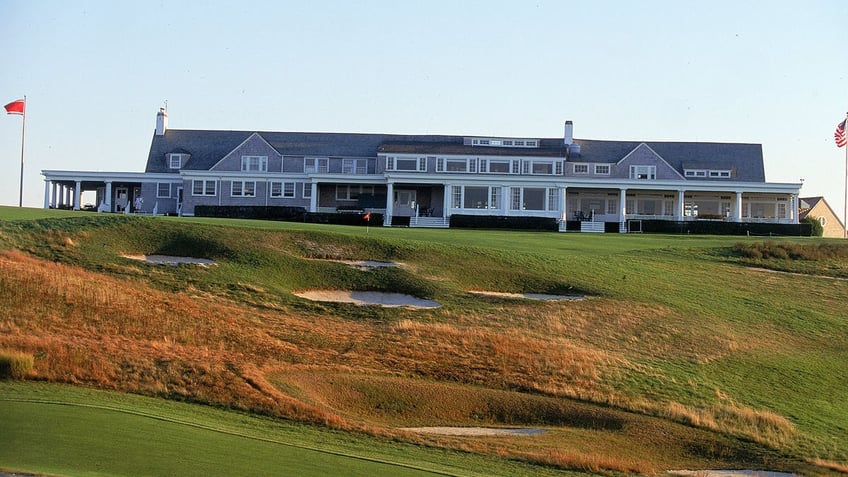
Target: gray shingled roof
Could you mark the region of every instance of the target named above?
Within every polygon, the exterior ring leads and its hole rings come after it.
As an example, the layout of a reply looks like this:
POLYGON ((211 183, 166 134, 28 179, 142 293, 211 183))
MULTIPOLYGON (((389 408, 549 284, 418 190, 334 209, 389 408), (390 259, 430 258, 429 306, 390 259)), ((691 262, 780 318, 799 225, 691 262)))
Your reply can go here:
MULTIPOLYGON (((379 152, 404 152, 429 154, 526 155, 550 157, 564 157, 565 151, 562 138, 540 139, 540 148, 506 148, 475 146, 463 146, 463 136, 339 133, 266 132, 257 132, 282 155, 365 157, 374 157, 379 152)), ((734 181, 764 182, 765 178, 761 144, 677 142, 644 142, 682 174, 684 166, 708 169, 731 169, 735 171, 734 181)), ((250 131, 229 131, 168 129, 163 136, 153 136, 145 172, 171 172, 165 160, 165 154, 176 152, 188 152, 192 157, 182 168, 189 170, 207 170, 254 133, 250 131)), ((569 156, 569 162, 617 163, 643 141, 614 141, 574 139, 581 148, 579 156, 569 156)))
POLYGON ((735 169, 735 181, 765 182, 765 177, 761 144, 729 143, 671 142, 589 140, 576 139, 573 141, 581 146, 580 157, 569 157, 569 162, 617 163, 631 151, 644 142, 659 155, 672 167, 682 173, 685 165, 689 167, 693 165, 706 169, 735 169))

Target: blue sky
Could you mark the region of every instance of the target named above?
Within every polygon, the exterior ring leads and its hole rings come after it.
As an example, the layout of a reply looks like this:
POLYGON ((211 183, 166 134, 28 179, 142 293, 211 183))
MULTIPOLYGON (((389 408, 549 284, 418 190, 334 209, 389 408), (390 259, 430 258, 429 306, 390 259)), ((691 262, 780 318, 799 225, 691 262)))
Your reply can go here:
MULTIPOLYGON (((0 0, 0 13, 5 25, 0 34, 0 104, 28 95, 24 205, 38 207, 43 205, 43 169, 121 171, 143 171, 158 109, 167 99, 170 128, 255 130, 465 134, 540 137, 561 137, 565 119, 574 120, 574 137, 590 139, 659 140, 762 143, 768 182, 804 182, 802 196, 823 195, 841 216, 845 178, 845 152, 833 144, 833 131, 848 109, 848 1, 592 1, 441 1, 161 2, 0 0)), ((0 205, 17 205, 20 159, 21 117, 0 117, 0 205)))

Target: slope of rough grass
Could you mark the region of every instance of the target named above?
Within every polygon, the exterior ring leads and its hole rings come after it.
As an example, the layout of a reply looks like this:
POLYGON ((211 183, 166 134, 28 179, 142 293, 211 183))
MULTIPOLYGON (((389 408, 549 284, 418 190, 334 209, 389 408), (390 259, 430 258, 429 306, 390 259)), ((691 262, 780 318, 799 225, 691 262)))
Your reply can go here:
MULTIPOLYGON (((216 403, 348 429, 367 427, 380 434, 378 423, 367 423, 267 379, 265 374, 291 371, 375 373, 583 400, 643 413, 757 442, 797 460, 848 461, 846 432, 848 392, 841 379, 848 342, 843 309, 848 300, 848 282, 750 269, 730 251, 740 238, 531 233, 492 231, 372 229, 261 222, 81 215, 28 221, 0 221, 1 246, 26 252, 6 252, 0 261, 0 308, 7 317, 0 321, 0 346, 29 352, 36 356, 35 373, 43 379, 86 383, 170 397, 216 403), (405 292, 439 301, 443 308, 431 311, 395 310, 304 302, 289 293, 304 288, 349 288, 405 292), (592 297, 584 302, 550 303, 470 296, 467 289, 521 292, 586 292, 592 297), (212 258, 217 267, 155 267, 121 258, 122 253, 166 253, 212 258), (402 261, 399 269, 364 272, 325 259, 402 261)), ((482 451, 530 459, 520 443, 482 451)), ((533 458, 552 463, 564 461, 536 448, 533 458)), ((818 244, 814 239, 790 239, 791 243, 818 244)), ((653 456, 655 462, 676 462, 666 457, 653 456)))

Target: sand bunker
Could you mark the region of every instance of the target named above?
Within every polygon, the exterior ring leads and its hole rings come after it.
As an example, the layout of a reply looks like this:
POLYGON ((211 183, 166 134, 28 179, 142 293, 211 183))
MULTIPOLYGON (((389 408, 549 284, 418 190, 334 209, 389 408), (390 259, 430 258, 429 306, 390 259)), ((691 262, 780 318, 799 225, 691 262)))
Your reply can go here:
POLYGON ((527 436, 538 435, 546 432, 545 430, 532 428, 498 428, 476 427, 412 427, 410 428, 401 428, 401 430, 420 433, 444 435, 459 436, 527 436))
POLYGON ((418 298, 408 295, 396 293, 357 291, 331 290, 307 290, 292 293, 296 296, 314 301, 344 303, 350 303, 358 305, 377 305, 385 307, 432 308, 436 308, 441 307, 439 303, 433 301, 418 298))
POLYGON ((360 270, 367 271, 382 268, 398 267, 399 265, 394 262, 368 261, 369 260, 360 261, 336 260, 336 262, 345 264, 360 270))
POLYGON ((210 266, 217 264, 213 261, 208 259, 189 257, 183 257, 159 255, 137 255, 125 254, 121 257, 134 260, 143 261, 147 263, 161 265, 193 264, 203 266, 210 266))
POLYGON ((552 301, 576 301, 585 299, 585 295, 554 295, 544 294, 524 293, 526 294, 486 291, 472 290, 468 292, 477 295, 510 298, 519 298, 535 300, 552 301))

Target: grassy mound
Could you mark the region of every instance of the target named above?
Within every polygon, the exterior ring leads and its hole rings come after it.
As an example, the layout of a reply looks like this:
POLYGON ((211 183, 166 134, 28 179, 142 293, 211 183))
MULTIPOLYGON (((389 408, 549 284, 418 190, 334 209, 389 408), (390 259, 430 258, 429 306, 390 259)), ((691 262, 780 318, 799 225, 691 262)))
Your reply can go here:
MULTIPOLYGON (((208 404, 440 446, 577 469, 643 472, 666 469, 744 466, 823 473, 848 461, 848 443, 840 438, 848 425, 848 390, 840 377, 848 359, 848 339, 841 304, 848 303, 847 282, 805 275, 763 273, 732 249, 738 238, 639 236, 372 228, 366 236, 362 229, 304 224, 67 214, 0 221, 0 348, 19 350, 35 357, 31 375, 42 380, 80 384, 208 404), (387 309, 312 302, 291 295, 301 289, 373 290, 408 294, 438 301, 443 307, 430 310, 387 309), (456 438, 400 435, 393 428, 435 422, 462 425, 541 425, 554 430, 537 439, 492 438, 479 443, 456 438), (533 302, 472 296, 469 288, 518 293, 587 294, 593 298, 574 302, 533 302), (125 254, 178 255, 212 259, 219 265, 207 268, 186 265, 159 267, 123 258, 125 254), (404 263, 402 267, 361 270, 332 260, 369 260, 404 263)), ((803 274, 805 261, 762 257, 758 266, 780 264, 803 274)), ((815 261, 844 268, 844 259, 836 256, 815 261)), ((827 241, 793 239, 785 244, 816 245, 827 241)))

